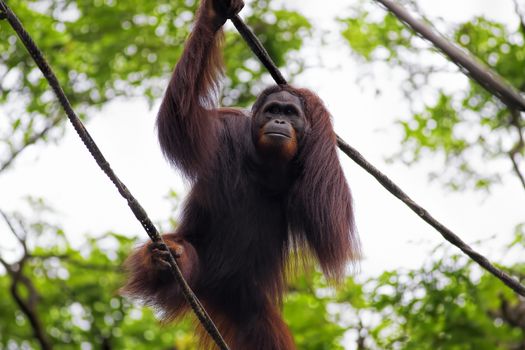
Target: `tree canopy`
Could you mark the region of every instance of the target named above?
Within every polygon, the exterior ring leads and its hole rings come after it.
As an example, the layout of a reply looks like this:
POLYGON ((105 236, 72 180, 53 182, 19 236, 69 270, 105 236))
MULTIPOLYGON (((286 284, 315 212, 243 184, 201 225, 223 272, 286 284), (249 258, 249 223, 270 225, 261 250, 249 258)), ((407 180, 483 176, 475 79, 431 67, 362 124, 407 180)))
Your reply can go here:
MULTIPOLYGON (((0 244, 0 335, 0 349, 196 349, 193 337, 195 320, 190 317, 176 324, 160 325, 153 311, 130 302, 117 294, 124 278, 121 265, 138 238, 114 231, 86 233, 82 247, 73 244, 61 221, 61 214, 48 206, 45 198, 28 198, 24 208, 11 207, 9 203, 0 203, 2 235, 15 237, 18 247, 13 251, 0 244)), ((319 272, 303 273, 290 283, 284 305, 284 315, 299 349, 503 349, 525 349, 525 302, 462 255, 442 244, 433 250, 419 268, 388 269, 376 277, 348 277, 338 289, 326 282, 319 272)), ((517 197, 525 191, 525 150, 523 113, 510 109, 468 77, 427 43, 373 1, 356 0, 341 6, 341 16, 332 20, 338 24, 340 40, 352 55, 341 57, 341 64, 357 65, 364 71, 371 67, 386 67, 400 74, 399 84, 409 111, 388 127, 401 131, 400 147, 384 157, 411 167, 431 158, 430 180, 437 180, 445 191, 482 190, 488 199, 495 187, 517 182, 517 197)), ((160 97, 189 32, 197 2, 191 0, 149 1, 125 0, 14 0, 8 1, 53 66, 73 106, 87 123, 110 101, 144 97, 151 105, 160 97)), ((0 176, 16 171, 17 161, 32 144, 44 153, 48 141, 61 145, 65 118, 44 79, 6 22, 0 20, 0 176)), ((421 1, 407 0, 400 2, 503 77, 516 88, 525 94, 525 8, 515 1, 515 22, 505 24, 480 15, 455 24, 425 12, 421 1)), ((305 40, 316 39, 322 44, 325 33, 301 13, 265 0, 250 1, 242 14, 280 68, 293 78, 307 69, 311 61, 303 53, 305 40)), ((228 73, 221 98, 223 105, 248 106, 270 77, 233 30, 228 30, 224 54, 228 73)), ((514 232, 505 233, 505 253, 516 257, 504 269, 524 283, 525 221, 515 223, 514 232)), ((494 239, 477 242, 475 246, 484 247, 502 243, 494 239)), ((171 192, 169 197, 175 208, 179 199, 171 192)))

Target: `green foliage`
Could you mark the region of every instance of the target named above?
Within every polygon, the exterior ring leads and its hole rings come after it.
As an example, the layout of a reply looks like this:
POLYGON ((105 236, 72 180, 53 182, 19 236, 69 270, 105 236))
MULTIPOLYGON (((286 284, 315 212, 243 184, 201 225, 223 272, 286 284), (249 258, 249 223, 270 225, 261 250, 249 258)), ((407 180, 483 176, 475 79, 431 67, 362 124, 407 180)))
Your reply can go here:
POLYGON ((470 282, 474 276, 472 264, 463 257, 452 255, 414 273, 409 273, 391 283, 399 295, 409 296, 399 304, 391 304, 397 314, 401 319, 400 326, 395 334, 399 338, 407 334, 411 336, 400 340, 406 349, 422 349, 421 344, 428 344, 422 348, 454 349, 509 349, 523 340, 523 329, 514 330, 512 325, 496 318, 496 311, 500 304, 501 293, 514 302, 518 301, 515 295, 502 288, 501 282, 492 277, 484 276, 479 283, 470 282))
MULTIPOLYGON (((490 349, 513 350, 525 344, 525 303, 492 275, 483 272, 466 257, 439 246, 421 269, 386 271, 377 277, 361 282, 349 277, 336 290, 318 273, 302 274, 291 283, 284 304, 284 316, 294 335, 298 348, 316 350, 343 349, 342 338, 355 339, 360 349, 456 349, 467 350, 490 349)), ((0 348, 39 348, 27 315, 16 302, 11 287, 16 280, 17 270, 22 272, 15 289, 24 301, 29 302, 51 344, 58 349, 98 348, 169 349, 195 349, 194 324, 187 319, 172 325, 161 326, 150 309, 140 307, 121 297, 117 292, 125 277, 120 267, 136 240, 114 233, 89 238, 80 246, 71 244, 43 201, 32 200, 33 220, 18 214, 5 215, 11 224, 10 229, 20 238, 27 250, 7 266, 10 273, 0 273, 0 348)), ((514 240, 508 245, 508 253, 522 252, 525 245, 523 225, 517 225, 514 240)), ((507 271, 521 280, 525 280, 525 265, 518 262, 507 271)))
MULTIPOLYGON (((342 309, 347 303, 353 311, 345 310, 354 314, 358 321, 351 329, 359 330, 366 335, 365 341, 366 349, 453 349, 468 350, 517 349, 525 344, 524 302, 498 280, 489 274, 481 272, 478 266, 462 255, 450 251, 442 247, 438 247, 425 266, 415 270, 406 270, 386 271, 378 277, 357 285, 352 279, 339 293, 341 297, 336 300, 342 309)), ((510 272, 523 280, 525 269, 524 265, 515 265, 510 272)))
POLYGON ((328 305, 333 302, 333 293, 322 293, 321 291, 327 288, 326 282, 321 278, 319 274, 312 274, 310 275, 304 275, 299 278, 290 286, 290 290, 286 298, 284 308, 284 316, 287 323, 289 324, 298 348, 302 349, 321 350, 344 349, 340 344, 341 337, 347 329, 337 323, 337 318, 328 312, 328 305))
MULTIPOLYGON (((194 324, 189 318, 175 324, 162 326, 149 308, 139 307, 118 295, 118 289, 123 284, 124 273, 120 267, 135 243, 133 239, 114 233, 88 238, 81 247, 72 245, 60 227, 47 223, 53 220, 41 201, 36 201, 33 206, 35 219, 29 220, 18 214, 7 215, 10 221, 18 223, 13 232, 22 237, 29 248, 23 258, 9 267, 15 271, 21 263, 23 276, 28 278, 30 285, 17 282, 17 290, 25 300, 31 300, 30 287, 38 293, 34 310, 51 344, 58 349, 77 349, 89 345, 93 348, 144 349, 195 349, 194 324)), ((306 277, 301 277, 291 287, 293 291, 287 297, 284 311, 286 319, 290 324, 297 342, 301 349, 343 349, 339 343, 342 334, 346 331, 326 309, 333 300, 333 293, 318 297, 316 290, 328 288, 317 273, 306 277)), ((0 349, 27 346, 38 349, 27 315, 23 313, 10 292, 10 287, 15 279, 11 273, 0 274, 0 349)))
MULTIPOLYGON (((267 2, 263 0, 259 0, 252 3, 253 13, 247 18, 247 23, 257 36, 272 58, 276 65, 293 77, 303 70, 303 59, 288 53, 300 50, 305 38, 311 35, 311 25, 300 13, 283 10, 268 11, 267 2)), ((267 75, 266 70, 248 49, 245 42, 240 40, 237 33, 227 33, 226 44, 227 50, 225 54, 226 75, 228 84, 224 87, 222 101, 224 105, 246 106, 253 102, 256 95, 268 85, 261 81, 262 76, 267 75)))
POLYGON ((403 127, 405 136, 404 142, 414 142, 414 157, 418 159, 421 151, 427 149, 434 152, 442 148, 449 153, 459 154, 468 146, 467 142, 464 138, 460 138, 454 133, 454 129, 459 120, 457 112, 451 105, 451 97, 441 92, 439 98, 434 106, 429 106, 422 114, 414 114, 412 120, 408 121, 401 121, 403 127))
MULTIPOLYGON (((355 6, 352 16, 340 20, 343 25, 342 34, 356 55, 369 64, 384 63, 405 73, 407 79, 401 83, 402 90, 408 98, 412 113, 399 120, 404 135, 401 152, 396 156, 409 164, 421 160, 421 155, 442 155, 437 159, 444 159, 444 164, 431 174, 431 178, 438 178, 452 189, 459 190, 466 188, 489 189, 491 185, 501 182, 504 172, 501 166, 502 161, 509 163, 509 153, 525 155, 525 146, 523 142, 524 124, 518 112, 510 110, 483 88, 469 79, 466 92, 452 89, 447 83, 452 75, 463 74, 450 64, 444 64, 430 55, 434 50, 389 13, 385 12, 381 14, 371 5, 360 2, 355 6), (428 101, 429 94, 435 97, 429 102, 421 102, 428 101)), ((449 31, 447 35, 499 74, 519 90, 525 91, 525 77, 522 73, 525 62, 525 27, 510 28, 506 25, 483 18, 475 18, 470 21, 453 26, 448 25, 449 31)), ((406 1, 407 5, 420 11, 416 1, 406 1)))
MULTIPOLYGON (((357 349, 517 349, 525 347, 525 304, 497 280, 460 255, 439 247, 421 269, 388 271, 375 278, 363 282, 349 277, 337 290, 316 273, 303 275, 291 283, 284 303, 284 315, 300 349, 343 349, 343 339, 357 343, 357 349)), ((5 265, 9 271, 0 271, 0 349, 39 349, 28 317, 14 299, 14 294, 31 303, 49 341, 58 349, 101 348, 130 349, 195 349, 193 324, 189 319, 173 325, 161 326, 150 309, 140 307, 120 297, 118 291, 124 277, 120 267, 136 241, 113 232, 82 242, 70 242, 42 200, 32 200, 33 220, 18 214, 7 215, 15 225, 11 228, 25 244, 5 265), (24 279, 15 279, 18 270, 24 279)), ((85 118, 115 98, 146 97, 150 102, 159 97, 182 48, 196 5, 192 0, 181 0, 153 2, 101 0, 37 0, 25 1, 11 0, 10 4, 44 51, 77 111, 85 118)), ((385 63, 407 73, 402 89, 411 98, 413 112, 398 122, 404 136, 400 158, 412 164, 431 154, 440 154, 452 172, 435 174, 456 190, 467 187, 486 189, 504 177, 491 165, 511 154, 524 155, 525 149, 518 136, 523 133, 523 121, 477 84, 469 82, 465 94, 431 82, 450 68, 425 59, 429 47, 393 17, 361 1, 350 18, 340 19, 344 37, 358 57, 367 63, 385 63), (431 89, 434 99, 421 105, 420 91, 431 89)), ((6 115, 0 118, 0 166, 34 141, 57 138, 61 133, 61 114, 45 82, 5 21, 0 23, 0 103, 6 115)), ((525 31, 481 18, 450 27, 448 35, 521 90, 525 91, 524 59, 525 31)), ((266 0, 253 1, 247 20, 279 66, 287 65, 290 76, 301 72, 303 60, 295 54, 313 28, 299 13, 269 9, 266 0)), ((226 38, 225 60, 227 68, 223 104, 247 106, 268 76, 236 34, 230 31, 226 38)), ((508 250, 522 255, 525 244, 525 225, 517 226, 508 250)), ((507 270, 522 281, 525 277, 525 265, 520 261, 507 270)), ((13 253, 0 248, 0 258, 13 253)))
MULTIPOLYGON (((197 4, 194 0, 128 1, 79 0, 75 1, 47 0, 13 1, 8 3, 21 20, 54 69, 76 111, 84 118, 88 117, 95 108, 100 108, 113 99, 143 96, 151 103, 163 93, 165 83, 182 51, 197 4)), ((0 166, 28 144, 49 138, 54 139, 61 134, 61 129, 54 126, 64 118, 46 82, 6 21, 1 21, 0 26, 0 104, 7 117, 3 117, 0 138, 0 149, 4 155, 0 160, 0 166)), ((251 14, 245 19, 263 39, 275 61, 280 65, 288 61, 290 53, 299 49, 305 36, 309 34, 310 23, 298 13, 283 10, 271 11, 264 0, 254 2, 251 14)), ((230 79, 225 81, 224 104, 245 106, 252 101, 252 89, 260 89, 260 80, 266 73, 254 59, 249 49, 236 33, 229 33, 224 55, 230 79)), ((299 68, 289 73, 296 74, 302 65, 302 58, 289 58, 299 68)))
MULTIPOLYGON (((118 294, 118 289, 122 284, 124 274, 120 266, 134 244, 134 240, 120 235, 111 233, 100 237, 89 239, 80 249, 72 246, 60 229, 38 221, 32 222, 22 221, 26 227, 32 227, 26 242, 36 247, 29 251, 23 263, 22 275, 30 279, 31 286, 38 292, 35 310, 52 345, 58 349, 77 349, 91 344, 92 348, 144 348, 167 349, 175 346, 179 349, 194 349, 191 335, 192 325, 186 321, 171 326, 161 327, 150 310, 136 307, 118 294)), ((0 348, 12 348, 17 344, 38 348, 28 320, 14 301, 9 291, 14 279, 8 273, 0 276, 0 286, 3 296, 0 301, 0 348)), ((27 285, 18 282, 17 289, 24 299, 29 299, 29 290, 27 285)), ((16 216, 17 220, 22 220, 21 216, 16 216)))
POLYGON ((411 44, 412 34, 402 23, 398 21, 396 17, 390 14, 385 15, 380 22, 370 22, 370 12, 360 8, 355 17, 346 18, 341 20, 345 27, 342 33, 343 36, 348 42, 354 52, 367 61, 372 61, 381 57, 388 61, 395 61, 398 57, 398 50, 402 48, 410 48, 411 44), (386 56, 380 49, 386 50, 386 56))

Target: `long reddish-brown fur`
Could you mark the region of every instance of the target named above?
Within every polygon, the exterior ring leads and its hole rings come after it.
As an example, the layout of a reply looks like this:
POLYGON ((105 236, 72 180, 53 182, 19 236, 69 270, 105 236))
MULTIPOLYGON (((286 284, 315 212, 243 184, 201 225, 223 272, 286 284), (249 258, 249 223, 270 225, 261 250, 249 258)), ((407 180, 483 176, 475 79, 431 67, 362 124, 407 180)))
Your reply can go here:
MULTIPOLYGON (((163 236, 171 250, 184 249, 178 260, 184 275, 217 324, 232 349, 275 350, 296 349, 291 335, 279 312, 286 279, 285 272, 291 256, 315 256, 327 277, 336 280, 342 277, 347 263, 358 258, 359 246, 354 226, 351 195, 336 154, 336 140, 328 112, 319 98, 312 91, 286 86, 272 86, 259 96, 250 113, 235 109, 217 108, 218 87, 223 70, 220 49, 223 33, 214 16, 212 0, 205 0, 198 12, 194 28, 170 81, 158 115, 157 124, 159 139, 164 154, 194 185, 185 203, 179 227, 175 233, 163 236), (256 115, 268 96, 282 89, 300 98, 307 122, 305 134, 299 143, 298 152, 279 181, 275 181, 273 170, 260 162, 251 134, 251 116, 256 115)), ((169 321, 184 313, 187 309, 179 288, 168 272, 153 263, 149 245, 143 245, 132 254, 126 264, 130 276, 123 292, 158 309, 165 320, 169 321)), ((202 348, 212 348, 206 337, 202 337, 202 348)))

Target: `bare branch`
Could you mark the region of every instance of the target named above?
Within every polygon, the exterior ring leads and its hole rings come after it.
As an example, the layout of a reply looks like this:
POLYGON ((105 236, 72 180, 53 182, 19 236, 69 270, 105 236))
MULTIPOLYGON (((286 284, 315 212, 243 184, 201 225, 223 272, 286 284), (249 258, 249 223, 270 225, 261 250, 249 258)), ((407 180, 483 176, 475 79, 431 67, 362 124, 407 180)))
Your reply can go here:
POLYGON ((357 345, 357 350, 367 350, 366 343, 366 329, 363 324, 361 317, 359 317, 358 325, 357 329, 358 337, 356 341, 357 345))
POLYGON ((519 19, 520 23, 520 30, 525 37, 525 17, 521 11, 520 6, 517 0, 513 0, 515 13, 516 13, 519 19))
POLYGON ((23 275, 23 266, 22 262, 27 257, 25 256, 15 264, 9 264, 0 256, 0 264, 3 265, 11 279, 10 293, 16 303, 29 321, 35 338, 39 342, 41 350, 52 350, 52 346, 48 339, 37 311, 37 304, 40 297, 33 283, 27 276, 23 275), (27 301, 23 298, 18 288, 20 284, 24 285, 28 292, 27 301), (13 266, 17 265, 16 268, 13 266))
POLYGON ((31 137, 22 145, 13 151, 11 153, 10 157, 6 160, 0 165, 0 173, 8 168, 13 162, 27 147, 32 145, 41 139, 62 120, 62 116, 58 116, 53 118, 49 124, 43 129, 39 133, 35 134, 31 137))
POLYGON ((513 169, 515 173, 519 179, 524 189, 525 189, 525 176, 521 171, 518 164, 517 157, 516 153, 510 153, 509 156, 513 166, 513 169))
POLYGON ((24 255, 27 256, 28 252, 26 241, 26 233, 22 234, 18 232, 14 226, 11 220, 8 216, 4 211, 0 210, 0 217, 1 215, 9 228, 11 232, 16 238, 22 246, 24 250, 24 255))
POLYGON ((14 273, 14 271, 11 265, 5 261, 1 256, 0 258, 0 265, 1 263, 9 274, 10 274, 14 273))
POLYGON ((30 322, 34 336, 40 345, 42 350, 51 350, 52 346, 47 337, 36 309, 36 306, 39 296, 31 280, 22 274, 22 270, 20 268, 12 277, 12 283, 10 289, 11 294, 13 298, 30 322), (24 300, 18 290, 19 281, 28 289, 29 293, 28 300, 24 300))
POLYGON ((508 152, 509 157, 512 163, 514 172, 517 176, 521 183, 525 190, 525 176, 519 167, 518 155, 523 153, 525 146, 525 139, 523 133, 523 129, 521 121, 521 116, 519 111, 515 109, 510 109, 511 117, 510 123, 516 130, 518 134, 518 141, 514 147, 508 152))
POLYGON ((375 0, 385 7, 401 21, 421 36, 432 43, 437 48, 442 52, 454 63, 464 71, 474 80, 496 97, 511 108, 515 108, 521 110, 525 110, 525 100, 518 91, 494 71, 480 62, 474 57, 466 52, 462 49, 445 38, 429 26, 421 21, 416 19, 399 4, 391 0, 375 0))
POLYGON ((523 130, 524 126, 522 121, 521 114, 518 110, 514 109, 510 109, 511 115, 511 125, 515 127, 517 131, 519 140, 518 139, 518 143, 515 147, 515 151, 518 152, 522 152, 525 147, 525 138, 523 134, 523 130))

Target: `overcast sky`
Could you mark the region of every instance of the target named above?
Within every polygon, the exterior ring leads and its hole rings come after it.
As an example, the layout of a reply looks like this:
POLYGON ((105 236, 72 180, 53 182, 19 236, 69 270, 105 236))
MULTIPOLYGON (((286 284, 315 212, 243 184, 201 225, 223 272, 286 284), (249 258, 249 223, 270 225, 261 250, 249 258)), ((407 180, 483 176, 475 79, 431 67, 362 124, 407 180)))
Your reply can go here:
MULTIPOLYGON (((356 78, 363 67, 353 60, 347 47, 338 36, 335 17, 344 15, 350 1, 287 0, 286 6, 300 10, 318 27, 330 31, 327 47, 305 47, 304 58, 320 56, 326 66, 308 69, 294 83, 313 89, 323 98, 333 115, 337 133, 395 181, 410 195, 469 243, 497 235, 493 243, 481 246, 481 252, 498 261, 505 261, 504 243, 509 242, 514 225, 524 219, 525 198, 517 180, 510 176, 503 186, 496 186, 490 196, 472 192, 451 193, 436 183, 428 183, 427 173, 434 160, 409 167, 399 164, 386 164, 384 159, 400 149, 400 133, 393 123, 407 112, 406 103, 399 91, 399 75, 386 69, 381 78, 365 83, 364 89, 356 84, 356 78), (384 87, 384 94, 376 96, 373 87, 376 82, 384 87)), ((23 207, 23 198, 28 195, 45 198, 56 208, 69 236, 79 243, 86 234, 98 235, 109 230, 148 239, 145 233, 113 186, 98 168, 68 124, 68 133, 58 145, 30 147, 15 163, 13 169, 0 176, 0 208, 7 211, 23 207)), ((154 123, 157 105, 150 109, 143 100, 116 100, 98 113, 87 127, 118 175, 142 204, 154 221, 163 220, 169 215, 170 206, 165 196, 172 187, 183 196, 187 190, 178 173, 169 167, 161 155, 154 132, 154 123)), ((441 236, 385 190, 369 175, 342 154, 341 160, 354 195, 358 228, 362 239, 365 258, 361 266, 360 276, 364 278, 392 268, 417 268, 427 258, 429 249, 442 241, 441 236)), ((511 0, 423 0, 423 8, 430 16, 441 16, 447 22, 461 21, 478 14, 516 25, 511 0)), ((451 79, 451 85, 462 86, 464 79, 451 79)), ((2 247, 15 242, 2 238, 2 247)), ((2 237, 6 237, 6 230, 2 229, 2 237)))

